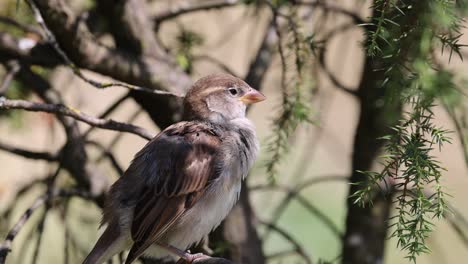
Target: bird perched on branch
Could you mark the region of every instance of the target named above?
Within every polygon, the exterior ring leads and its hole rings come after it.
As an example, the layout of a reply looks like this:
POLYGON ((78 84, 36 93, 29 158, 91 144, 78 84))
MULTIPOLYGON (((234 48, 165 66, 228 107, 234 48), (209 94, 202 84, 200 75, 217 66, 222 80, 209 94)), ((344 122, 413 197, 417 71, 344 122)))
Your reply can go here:
POLYGON ((207 76, 197 81, 188 92, 184 100, 184 120, 167 128, 150 141, 143 149, 136 154, 131 164, 122 177, 111 187, 104 211, 102 223, 108 226, 84 262, 86 264, 104 263, 119 252, 130 249, 125 263, 130 264, 142 254, 157 258, 180 257, 180 261, 190 263, 196 259, 208 257, 202 254, 189 254, 185 250, 202 239, 221 223, 238 199, 242 181, 255 161, 259 147, 254 127, 246 117, 246 105, 265 100, 264 95, 252 88, 239 78, 224 74, 207 76))

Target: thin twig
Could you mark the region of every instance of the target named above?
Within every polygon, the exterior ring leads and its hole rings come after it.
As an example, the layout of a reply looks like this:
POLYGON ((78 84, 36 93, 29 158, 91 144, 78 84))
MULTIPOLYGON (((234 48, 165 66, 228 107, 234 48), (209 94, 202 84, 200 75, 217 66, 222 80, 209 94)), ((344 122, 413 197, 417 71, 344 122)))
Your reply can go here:
MULTIPOLYGON (((56 161, 58 160, 58 156, 54 154, 47 152, 37 152, 20 148, 8 145, 1 142, 0 143, 0 149, 8 152, 14 154, 30 159, 34 159, 50 161, 56 161)), ((0 103, 1 105, 1 100, 0 103)))
MULTIPOLYGON (((296 185, 296 187, 292 188, 283 187, 284 190, 288 190, 286 195, 275 209, 272 214, 271 221, 274 224, 278 222, 282 215, 286 210, 290 202, 294 200, 300 193, 300 192, 309 187, 316 184, 324 182, 341 181, 345 181, 349 178, 341 176, 322 176, 320 177, 315 177, 311 179, 307 180, 296 185)), ((278 186, 270 184, 260 185, 253 186, 249 189, 253 191, 258 190, 273 190, 278 188, 278 186)), ((268 229, 262 238, 266 239, 270 233, 268 229)), ((337 234, 340 232, 334 232, 337 234)))
POLYGON ((323 70, 323 71, 327 76, 334 86, 349 94, 350 95, 357 97, 358 95, 355 88, 349 87, 343 84, 332 72, 328 67, 326 61, 326 49, 324 48, 322 49, 320 49, 320 50, 318 58, 318 64, 323 70))
MULTIPOLYGON (((334 182, 347 181, 349 177, 343 176, 338 176, 340 175, 332 176, 318 176, 295 184, 296 187, 290 189, 295 191, 296 192, 300 192, 305 189, 313 185, 325 182, 334 182)), ((249 190, 255 191, 258 190, 270 190, 278 188, 274 185, 270 184, 257 184, 259 185, 254 185, 250 187, 249 186, 249 190)))
POLYGON ((286 101, 288 96, 286 88, 286 77, 287 65, 286 60, 285 53, 283 49, 282 39, 282 35, 278 19, 279 14, 277 9, 273 6, 270 4, 271 11, 273 12, 273 17, 274 15, 272 22, 273 27, 277 36, 278 42, 277 41, 278 51, 280 56, 281 66, 281 88, 283 100, 283 105, 286 101))
POLYGON ((26 24, 21 23, 11 18, 3 16, 0 16, 0 23, 13 26, 19 29, 25 33, 31 32, 36 34, 40 36, 41 35, 40 31, 36 28, 26 24))
POLYGON ((58 104, 48 104, 33 102, 22 100, 9 100, 4 97, 0 97, 0 109, 21 109, 31 111, 36 111, 45 112, 63 115, 71 117, 75 119, 86 123, 90 125, 104 129, 126 132, 134 134, 139 136, 148 140, 152 139, 154 135, 145 129, 140 127, 115 121, 111 119, 100 119, 81 112, 78 110, 70 108, 64 105, 58 104))
POLYGON ((343 8, 341 6, 330 3, 322 0, 308 1, 301 1, 293 0, 292 3, 296 5, 305 5, 314 7, 318 7, 322 9, 327 12, 339 13, 340 14, 345 15, 349 17, 357 24, 363 24, 367 22, 363 19, 357 14, 353 12, 343 8))
POLYGON ((452 121, 455 126, 458 138, 459 139, 461 144, 460 144, 463 152, 465 163, 465 167, 468 163, 468 152, 464 129, 465 128, 458 118, 454 110, 449 104, 444 101, 446 100, 441 100, 444 108, 449 116, 452 120, 452 121))
POLYGON ((207 3, 203 3, 199 5, 191 6, 193 5, 183 5, 175 7, 169 8, 169 10, 165 10, 162 12, 154 16, 154 20, 156 21, 156 25, 165 20, 172 19, 181 15, 200 11, 204 11, 212 9, 217 9, 236 5, 242 1, 236 0, 221 0, 219 1, 215 1, 207 3))
MULTIPOLYGON (((110 161, 112 165, 117 172, 119 176, 122 176, 123 175, 124 171, 122 167, 118 162, 116 158, 114 157, 113 153, 106 149, 103 145, 98 142, 91 140, 87 140, 86 143, 96 147, 97 148, 101 151, 102 155, 102 157, 107 157, 110 161)), ((100 159, 99 157, 98 160, 100 159)))
POLYGON ((32 264, 36 264, 38 259, 39 253, 40 248, 43 236, 44 231, 44 227, 47 215, 48 212, 50 208, 50 204, 48 203, 46 203, 46 207, 44 210, 43 214, 39 223, 37 227, 37 235, 38 235, 36 244, 34 250, 32 261, 32 264))
POLYGON ((62 218, 64 229, 64 264, 68 264, 69 263, 70 255, 70 232, 66 221, 66 217, 68 210, 69 206, 69 202, 67 200, 64 205, 63 211, 62 218))
MULTIPOLYGON (((117 133, 114 138, 113 138, 105 149, 105 151, 110 152, 113 148, 122 138, 124 134, 122 133, 117 133)), ((137 111, 129 117, 126 121, 127 123, 131 123, 141 112, 142 114, 142 110, 138 109, 140 110, 137 111)), ((103 152, 100 157, 99 156, 96 160, 97 163, 101 162, 104 158, 105 157, 105 153, 103 152)))
POLYGON ((312 264, 312 260, 310 256, 308 256, 308 255, 304 249, 300 244, 300 243, 295 240, 288 232, 278 226, 274 224, 257 219, 258 220, 260 224, 264 225, 278 233, 280 235, 293 245, 294 249, 295 252, 304 259, 305 263, 310 264, 312 264))
POLYGON ((272 260, 272 259, 285 257, 287 256, 296 254, 296 250, 292 249, 288 250, 285 250, 277 252, 271 254, 266 256, 265 258, 268 260, 272 260))
POLYGON ((221 61, 215 58, 208 55, 195 55, 193 58, 194 61, 197 61, 204 60, 209 62, 212 63, 220 68, 224 71, 234 76, 235 76, 239 77, 240 75, 238 74, 232 69, 224 63, 221 61))
MULTIPOLYGON (((340 239, 342 238, 341 232, 331 219, 320 211, 318 208, 313 205, 296 190, 296 189, 278 185, 271 185, 266 188, 257 188, 257 190, 267 190, 285 192, 286 196, 285 200, 289 203, 290 200, 295 199, 305 208, 312 214, 322 221, 332 232, 335 235, 340 239)), ((279 216, 275 218, 271 218, 273 219, 272 223, 278 220, 279 216)), ((341 177, 340 180, 344 180, 341 177)), ((317 181, 316 183, 321 182, 317 181)))
MULTIPOLYGON (((129 93, 128 93, 123 96, 119 98, 113 103, 101 114, 100 114, 98 118, 102 119, 107 117, 108 116, 114 111, 116 110, 118 106, 119 106, 126 100, 131 97, 130 96, 129 93)), ((87 136, 96 128, 93 126, 91 126, 87 131, 83 133, 83 137, 85 138, 89 137, 87 136)))
POLYGON ((4 77, 4 78, 0 86, 0 96, 3 96, 6 92, 11 83, 15 76, 18 72, 20 70, 20 66, 18 62, 14 60, 10 61, 9 60, 6 64, 6 69, 7 67, 8 71, 4 77))
POLYGON ((45 203, 50 201, 52 199, 60 197, 65 197, 78 196, 86 199, 90 199, 94 198, 87 192, 81 190, 75 189, 57 189, 46 193, 38 198, 25 212, 18 221, 8 233, 4 242, 0 246, 0 264, 4 264, 6 260, 7 255, 11 250, 12 243, 16 236, 20 231, 34 212, 37 209, 45 203))

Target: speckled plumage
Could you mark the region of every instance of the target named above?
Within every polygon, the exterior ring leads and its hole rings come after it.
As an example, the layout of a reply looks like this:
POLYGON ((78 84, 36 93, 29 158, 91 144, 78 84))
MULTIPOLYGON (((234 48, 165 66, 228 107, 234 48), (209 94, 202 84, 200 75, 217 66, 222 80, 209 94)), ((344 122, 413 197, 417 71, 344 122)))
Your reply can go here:
POLYGON ((185 121, 177 123, 165 129, 136 154, 134 159, 125 173, 111 188, 108 201, 104 211, 103 224, 107 224, 107 228, 84 263, 88 264, 104 262, 122 250, 131 249, 126 263, 130 263, 142 254, 162 258, 170 255, 166 249, 159 247, 157 243, 167 244, 183 250, 198 242, 221 223, 238 199, 241 183, 256 159, 259 147, 253 125, 245 116, 245 105, 241 100, 247 93, 261 96, 240 79, 227 75, 215 75, 203 78, 195 84, 189 92, 185 101, 185 121), (235 94, 230 89, 237 89, 235 94))

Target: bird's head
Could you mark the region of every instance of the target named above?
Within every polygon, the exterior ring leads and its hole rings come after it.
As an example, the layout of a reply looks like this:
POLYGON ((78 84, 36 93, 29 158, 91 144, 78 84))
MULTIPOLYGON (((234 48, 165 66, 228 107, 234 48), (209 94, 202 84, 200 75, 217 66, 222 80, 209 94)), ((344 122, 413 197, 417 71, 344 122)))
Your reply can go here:
POLYGON ((214 122, 220 122, 224 120, 230 120, 245 117, 246 105, 262 101, 266 99, 264 95, 251 87, 244 81, 231 75, 225 74, 217 74, 204 77, 195 82, 187 94, 184 100, 184 120, 208 120, 214 122))

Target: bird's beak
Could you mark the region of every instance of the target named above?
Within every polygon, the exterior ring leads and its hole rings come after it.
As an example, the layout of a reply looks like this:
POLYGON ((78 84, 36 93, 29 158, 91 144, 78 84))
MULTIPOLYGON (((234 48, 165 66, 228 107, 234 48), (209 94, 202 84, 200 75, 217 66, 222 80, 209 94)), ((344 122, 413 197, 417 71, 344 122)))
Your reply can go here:
POLYGON ((265 100, 266 98, 262 93, 254 89, 250 89, 247 93, 240 97, 239 100, 240 100, 246 104, 250 104, 259 102, 265 100))

